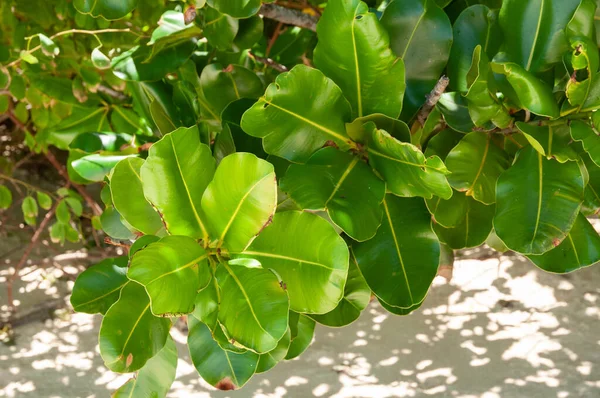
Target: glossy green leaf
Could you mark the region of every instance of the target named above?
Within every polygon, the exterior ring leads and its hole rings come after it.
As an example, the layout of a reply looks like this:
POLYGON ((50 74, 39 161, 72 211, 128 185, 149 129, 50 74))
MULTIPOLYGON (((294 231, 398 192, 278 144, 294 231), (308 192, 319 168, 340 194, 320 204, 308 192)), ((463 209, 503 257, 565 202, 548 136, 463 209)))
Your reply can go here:
POLYGON ((567 83, 566 92, 567 97, 570 104, 575 107, 577 112, 581 111, 592 90, 594 79, 600 65, 600 56, 597 48, 597 44, 591 40, 584 37, 578 37, 570 41, 572 51, 571 60, 571 65, 574 71, 567 83), (585 78, 579 78, 582 74, 585 78))
POLYGON ((470 115, 467 101, 459 92, 449 92, 441 95, 440 99, 436 106, 442 114, 447 125, 453 129, 460 132, 467 133, 473 131, 475 127, 470 115))
POLYGON ((348 325, 357 320, 361 313, 369 304, 371 296, 371 290, 361 273, 355 260, 353 257, 350 262, 348 274, 343 297, 336 308, 328 313, 320 315, 309 315, 312 319, 321 324, 332 327, 340 327, 348 325))
POLYGON ((430 139, 425 150, 424 154, 426 157, 437 156, 444 160, 445 160, 450 151, 461 141, 464 135, 454 130, 448 128, 441 131, 430 139))
POLYGON ((355 119, 352 123, 346 124, 346 130, 351 139, 362 144, 367 144, 369 135, 370 135, 369 122, 374 123, 377 128, 384 130, 390 134, 393 137, 402 142, 411 142, 411 133, 409 128, 404 122, 387 116, 382 114, 374 114, 355 119))
POLYGON ((295 162, 304 162, 328 141, 335 143, 342 150, 347 150, 354 145, 346 134, 345 123, 349 121, 351 112, 350 105, 336 85, 319 71, 299 64, 289 72, 278 75, 275 82, 269 85, 264 96, 242 116, 241 128, 251 136, 263 138, 263 146, 266 152, 295 162), (310 102, 303 97, 306 93, 310 93, 310 102))
POLYGON ((510 60, 531 72, 540 72, 548 69, 555 63, 559 62, 568 48, 566 37, 564 30, 569 22, 581 0, 532 0, 528 1, 516 0, 504 0, 500 11, 499 20, 504 36, 505 50, 510 60))
POLYGON ((98 154, 92 154, 76 159, 71 163, 71 167, 83 178, 90 181, 97 182, 105 181, 103 180, 115 166, 122 160, 137 155, 116 155, 108 153, 100 153, 98 154))
POLYGON ((11 190, 4 185, 0 185, 0 209, 5 210, 3 209, 7 209, 11 206, 13 199, 11 190))
POLYGON ((82 13, 89 14, 95 18, 101 16, 108 20, 115 20, 123 18, 137 6, 138 0, 124 0, 120 1, 104 0, 74 0, 73 4, 77 10, 82 13))
POLYGON ((438 224, 446 228, 453 228, 464 222, 466 211, 467 213, 468 202, 466 199, 466 195, 454 192, 451 198, 447 200, 442 199, 439 197, 435 197, 426 200, 426 204, 432 216, 432 220, 434 224, 438 224))
POLYGON ((38 205, 35 199, 31 196, 26 196, 23 200, 21 207, 24 216, 31 217, 37 217, 39 210, 38 205))
POLYGON ((280 186, 302 209, 317 210, 326 210, 333 222, 352 238, 359 241, 367 240, 373 237, 380 223, 383 212, 381 205, 385 194, 385 183, 375 176, 368 165, 359 158, 339 151, 331 146, 318 151, 304 165, 292 164, 281 181, 280 186))
POLYGON ((203 323, 197 320, 193 317, 188 317, 188 323, 189 329, 187 341, 191 359, 197 371, 204 380, 215 387, 222 389, 240 388, 254 375, 259 359, 259 355, 251 351, 247 351, 244 353, 234 353, 223 349, 213 340, 209 328, 203 323))
POLYGON ((114 304, 119 298, 121 288, 128 282, 126 274, 127 270, 127 257, 123 256, 115 258, 108 258, 87 269, 80 274, 75 282, 70 300, 71 304, 75 311, 93 314, 98 313, 105 314, 112 304, 114 304))
POLYGON ((121 216, 117 210, 111 205, 107 206, 100 217, 101 226, 103 231, 109 236, 116 239, 134 239, 135 235, 124 225, 121 219, 121 216))
POLYGON ((221 50, 227 50, 231 48, 234 40, 239 29, 239 20, 222 13, 211 7, 208 6, 203 8, 202 13, 204 19, 203 28, 204 34, 209 41, 210 44, 221 50))
POLYGON ((576 10, 568 24, 566 30, 567 36, 571 37, 578 36, 582 36, 591 39, 595 39, 595 29, 594 25, 595 17, 595 13, 597 9, 597 5, 595 0, 582 0, 576 10))
POLYGON ((345 243, 328 222, 314 214, 295 211, 288 211, 275 214, 272 224, 265 228, 244 252, 229 252, 235 258, 253 258, 259 260, 263 267, 275 270, 287 288, 291 310, 298 312, 316 314, 327 313, 335 308, 343 296, 343 292, 348 270, 349 253, 345 243))
POLYGON ((182 43, 190 39, 202 36, 202 30, 193 23, 187 24, 185 22, 184 13, 170 10, 164 13, 158 22, 158 26, 152 34, 151 39, 147 45, 152 46, 152 50, 145 62, 149 62, 164 50, 182 43))
POLYGON ((593 162, 600 167, 600 137, 591 126, 581 121, 575 120, 570 125, 570 134, 573 140, 577 141, 581 141, 584 149, 589 155, 593 162))
POLYGON ((418 196, 429 198, 435 195, 448 199, 452 194, 452 190, 446 178, 448 171, 440 158, 434 156, 427 159, 418 148, 411 144, 398 141, 383 130, 373 129, 369 138, 367 152, 369 156, 369 163, 386 181, 388 190, 396 195, 405 197, 418 196))
POLYGON ((314 335, 315 321, 305 315, 292 312, 290 312, 289 320, 291 335, 291 342, 287 353, 285 357, 286 360, 290 360, 296 358, 306 350, 311 343, 314 335))
POLYGON ((455 221, 452 228, 445 228, 442 223, 434 223, 434 230, 439 239, 451 248, 456 250, 466 248, 477 247, 484 243, 491 231, 495 210, 495 206, 488 206, 469 197, 462 193, 455 192, 449 202, 440 201, 436 208, 436 221, 439 216, 441 219, 441 212, 450 205, 455 204, 456 208, 452 210, 455 221))
POLYGON ((495 204, 496 188, 496 182, 498 178, 510 165, 510 159, 507 153, 492 142, 492 135, 481 132, 473 132, 465 136, 456 147, 450 151, 445 161, 448 169, 451 173, 448 177, 448 181, 453 188, 459 191, 463 191, 468 195, 485 204, 495 204))
POLYGON ((453 42, 447 67, 447 73, 450 80, 450 88, 455 91, 464 92, 468 90, 467 74, 472 65, 472 56, 474 51, 477 46, 482 46, 482 52, 490 58, 494 56, 500 47, 502 40, 502 36, 498 22, 498 10, 491 10, 486 5, 480 4, 476 4, 467 8, 463 11, 455 22, 453 28, 453 42))
POLYGON ((150 310, 150 301, 143 287, 135 282, 129 282, 123 287, 118 301, 110 307, 102 321, 99 337, 100 352, 106 367, 115 372, 127 373, 141 369, 149 359, 156 355, 165 345, 171 324, 170 319, 155 317, 150 310))
POLYGON ((578 160, 579 156, 573 147, 569 145, 571 140, 572 130, 567 126, 538 126, 517 121, 516 126, 524 135, 528 142, 540 153, 550 159, 555 159, 562 163, 571 160, 578 160))
POLYGON ((52 198, 47 194, 41 191, 37 191, 36 193, 37 201, 40 207, 45 210, 49 210, 52 206, 52 198))
POLYGON ((491 63, 492 70, 496 73, 505 75, 508 81, 516 93, 518 100, 524 108, 535 114, 552 118, 557 118, 560 113, 552 92, 552 89, 541 80, 516 63, 505 62, 501 63, 495 62, 491 63))
POLYGON ((212 181, 208 186, 202 197, 202 207, 208 224, 208 228, 211 238, 216 241, 216 247, 224 247, 231 251, 242 251, 250 242, 269 222, 275 210, 277 203, 277 189, 274 170, 271 164, 249 153, 237 153, 228 156, 221 161, 212 181))
POLYGON ((392 51, 404 61, 406 72, 406 91, 402 116, 403 121, 410 119, 425 102, 425 97, 433 88, 440 77, 448 61, 453 38, 452 27, 447 15, 433 0, 394 0, 386 8, 381 20, 382 25, 389 32, 392 51))
POLYGON ((576 162, 567 162, 562 164, 555 160, 546 159, 532 147, 526 147, 520 151, 512 167, 500 176, 497 185, 497 208, 494 220, 494 227, 499 238, 511 249, 524 254, 541 254, 560 244, 571 228, 579 211, 584 195, 584 179, 576 162))
POLYGON ((263 36, 264 26, 263 18, 257 14, 249 18, 239 20, 239 29, 237 34, 234 39, 232 49, 237 52, 253 47, 263 36))
POLYGON ((375 237, 369 241, 356 244, 351 247, 359 268, 367 283, 375 295, 390 305, 405 308, 409 308, 423 301, 432 282, 437 272, 440 256, 440 244, 431 227, 431 218, 423 200, 419 198, 401 198, 388 194, 383 203, 385 211, 382 223, 375 237))
POLYGON ((276 348, 264 354, 261 354, 257 368, 256 373, 262 373, 267 371, 271 369, 275 366, 282 360, 283 360, 288 352, 291 342, 291 332, 289 328, 288 328, 283 338, 281 338, 276 347, 276 348))
POLYGON ((109 178, 111 187, 112 200, 115 208, 127 222, 134 228, 142 233, 154 235, 164 228, 160 215, 156 211, 149 202, 145 199, 140 171, 145 161, 139 158, 126 158, 118 163, 114 168, 109 178))
POLYGON ((139 370, 136 376, 129 380, 114 393, 111 398, 129 398, 166 397, 169 390, 176 376, 176 372, 178 357, 177 348, 172 338, 168 337, 165 346, 139 370))
POLYGON ((422 302, 408 308, 404 308, 392 306, 386 303, 382 300, 379 297, 378 300, 381 306, 387 311, 396 315, 403 316, 408 315, 422 306, 422 302))
POLYGON ((250 268, 239 265, 221 263, 215 273, 220 290, 226 293, 221 295, 219 306, 218 318, 227 336, 244 346, 258 353, 266 353, 274 349, 287 330, 289 305, 287 294, 280 284, 276 275, 270 270, 259 268, 250 268))
POLYGON ((193 311, 197 292, 207 286, 211 278, 206 251, 194 239, 184 236, 177 236, 171 235, 150 244, 143 249, 138 251, 132 258, 130 267, 127 275, 130 279, 143 285, 150 297, 152 313, 159 316, 175 316, 189 313, 193 311))
POLYGON ((261 0, 232 1, 228 0, 207 0, 207 4, 225 14, 227 14, 235 18, 247 18, 257 13, 261 5, 261 0))
POLYGON ((157 236, 151 235, 144 235, 135 240, 131 246, 130 246, 128 255, 129 255, 130 260, 137 251, 141 250, 150 244, 159 240, 161 239, 157 236))
POLYGON ((108 110, 103 107, 83 107, 75 106, 70 116, 64 119, 57 125, 48 129, 49 138, 49 142, 61 149, 67 149, 70 143, 80 134, 88 132, 111 131, 108 121, 108 110))
POLYGON ((530 255, 528 257, 532 262, 545 271, 557 273, 565 273, 574 271, 581 268, 589 266, 600 261, 600 237, 590 222, 586 219, 584 215, 579 214, 567 236, 557 247, 541 255, 537 256, 530 255))
POLYGON ((207 219, 201 206, 202 195, 214 175, 215 163, 209 148, 200 142, 200 138, 197 128, 181 128, 167 135, 157 142, 150 148, 148 157, 141 170, 143 185, 144 195, 160 213, 168 231, 175 235, 184 235, 208 241, 208 229, 206 225, 207 219))
POLYGON ((111 67, 111 60, 99 49, 101 48, 94 48, 92 51, 91 56, 91 60, 94 66, 99 69, 103 70, 108 69, 111 67))
POLYGON ((354 117, 360 117, 375 113, 381 113, 394 118, 398 117, 401 111, 405 87, 404 63, 392 53, 389 43, 389 36, 374 13, 369 12, 368 6, 360 0, 330 0, 317 25, 318 43, 314 51, 314 63, 323 73, 337 84, 351 104, 354 117), (349 43, 341 46, 340 43, 349 43))

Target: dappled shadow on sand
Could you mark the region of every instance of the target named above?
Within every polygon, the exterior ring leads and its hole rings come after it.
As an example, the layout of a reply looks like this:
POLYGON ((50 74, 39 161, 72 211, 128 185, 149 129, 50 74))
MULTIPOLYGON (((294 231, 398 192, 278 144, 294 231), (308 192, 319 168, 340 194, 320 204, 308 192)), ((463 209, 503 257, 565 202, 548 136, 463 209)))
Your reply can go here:
MULTIPOLYGON (((313 344, 299 359, 283 363, 265 374, 255 376, 240 392, 216 392, 197 376, 184 345, 179 344, 180 354, 177 378, 169 397, 414 397, 430 395, 438 397, 598 397, 600 391, 600 266, 563 276, 544 273, 521 257, 513 255, 497 256, 485 248, 464 253, 455 264, 454 277, 449 284, 437 279, 420 311, 405 317, 390 315, 373 302, 356 323, 342 329, 318 327, 313 344)), ((31 323, 17 329, 15 346, 0 346, 0 396, 17 397, 105 397, 128 379, 130 375, 116 375, 106 370, 98 353, 97 340, 100 317, 65 313, 64 318, 31 323)), ((62 267, 63 271, 54 270, 51 277, 42 275, 42 285, 27 294, 29 305, 59 294, 73 282, 49 281, 69 269, 62 267)), ((185 335, 174 329, 173 335, 177 343, 185 343, 185 335)), ((34 282, 26 280, 22 287, 34 282)))

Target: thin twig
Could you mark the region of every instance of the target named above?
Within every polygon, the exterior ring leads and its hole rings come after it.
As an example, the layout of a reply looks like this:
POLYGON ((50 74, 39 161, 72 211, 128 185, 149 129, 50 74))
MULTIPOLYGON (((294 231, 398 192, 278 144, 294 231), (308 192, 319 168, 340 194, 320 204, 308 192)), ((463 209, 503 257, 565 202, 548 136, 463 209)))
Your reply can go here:
POLYGON ((125 102, 129 100, 129 97, 121 92, 113 89, 110 87, 101 84, 97 87, 97 91, 110 97, 114 99, 119 102, 125 102))
POLYGON ((417 116, 417 120, 421 126, 424 126, 426 120, 448 86, 449 82, 449 78, 443 75, 438 81, 433 89, 427 97, 425 104, 422 107, 417 116))
POLYGON ((276 27, 272 36, 269 41, 265 52, 265 57, 269 57, 271 50, 277 39, 282 31, 283 23, 279 22, 276 27))
POLYGON ((260 9, 259 14, 266 18, 272 19, 286 24, 298 26, 316 32, 316 26, 319 18, 308 14, 298 10, 288 8, 274 4, 263 4, 260 9))
POLYGON ((249 52, 248 54, 251 58, 260 63, 262 63, 280 72, 287 72, 288 68, 285 66, 276 62, 270 58, 261 57, 249 52))

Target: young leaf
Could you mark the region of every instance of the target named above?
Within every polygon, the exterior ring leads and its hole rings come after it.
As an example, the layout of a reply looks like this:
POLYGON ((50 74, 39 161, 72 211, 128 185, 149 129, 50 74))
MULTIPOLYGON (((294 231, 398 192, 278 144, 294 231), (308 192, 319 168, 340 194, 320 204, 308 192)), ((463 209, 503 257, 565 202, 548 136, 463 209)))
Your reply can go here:
POLYGON ((343 291, 348 269, 349 253, 345 243, 328 222, 316 215, 297 211, 288 211, 275 214, 272 224, 265 228, 244 252, 230 252, 233 258, 253 258, 258 260, 264 268, 271 268, 278 274, 285 285, 289 296, 291 310, 298 312, 316 314, 327 313, 335 308, 343 296, 343 291))
POLYGON ((542 254, 559 245, 566 236, 573 225, 583 200, 584 192, 584 181, 581 170, 576 162, 559 163, 558 161, 546 159, 532 147, 526 147, 520 151, 513 165, 499 177, 497 185, 496 212, 494 220, 494 228, 499 238, 512 250, 525 254, 542 254))
POLYGON ((23 214, 26 217, 34 218, 37 217, 39 209, 38 210, 38 205, 34 198, 32 196, 28 196, 24 198, 24 199, 21 206, 23 214))
POLYGON ((517 121, 516 126, 523 134, 532 147, 536 149, 541 154, 549 159, 555 159, 562 163, 569 161, 575 161, 580 158, 574 148, 570 144, 572 132, 567 125, 561 126, 537 126, 517 121))
POLYGON ((165 345, 171 324, 170 319, 155 317, 150 310, 150 301, 143 287, 135 282, 130 281, 123 287, 118 301, 110 307, 105 316, 100 327, 99 340, 100 352, 106 367, 114 372, 127 373, 141 369, 149 359, 156 355, 165 345))
POLYGON ((151 302, 151 310, 154 315, 161 316, 175 316, 189 313, 193 311, 197 292, 207 286, 211 278, 206 251, 193 239, 188 237, 171 235, 149 244, 143 249, 138 251, 133 255, 128 273, 128 278, 141 284, 146 290, 151 302))
POLYGON ((389 36, 374 13, 369 12, 367 4, 359 0, 330 0, 317 25, 318 43, 314 51, 314 63, 323 73, 337 84, 351 104, 354 118, 377 113, 381 113, 394 118, 400 115, 405 88, 404 63, 392 53, 389 43, 389 36))
POLYGON ((375 176, 368 165, 355 156, 341 152, 334 148, 329 147, 318 151, 304 165, 292 164, 281 181, 280 186, 302 209, 317 210, 326 210, 333 222, 352 238, 359 241, 367 240, 373 237, 380 223, 383 212, 381 205, 385 194, 385 183, 375 176))
POLYGON ((127 257, 124 256, 115 258, 108 258, 82 272, 75 282, 70 300, 71 304, 75 311, 92 314, 97 313, 105 314, 107 311, 119 298, 121 288, 128 282, 127 275, 127 257))
POLYGON ((12 193, 10 189, 4 185, 0 185, 0 209, 2 210, 7 209, 11 206, 12 202, 12 193))
POLYGON ((47 194, 43 192, 39 191, 36 192, 37 200, 37 201, 40 207, 45 210, 49 210, 52 206, 52 201, 51 197, 47 194))

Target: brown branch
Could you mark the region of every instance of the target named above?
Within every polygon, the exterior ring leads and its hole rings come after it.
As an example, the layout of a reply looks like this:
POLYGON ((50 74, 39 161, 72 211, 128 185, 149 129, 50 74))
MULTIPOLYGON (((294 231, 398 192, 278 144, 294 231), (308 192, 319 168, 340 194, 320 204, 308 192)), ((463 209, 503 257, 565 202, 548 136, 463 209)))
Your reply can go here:
POLYGON ((112 88, 105 85, 100 85, 97 87, 97 91, 116 100, 119 103, 128 101, 129 97, 121 92, 113 89, 112 88))
POLYGON ((426 120, 448 86, 449 82, 449 78, 443 75, 438 81, 433 89, 427 97, 425 104, 422 107, 417 116, 417 120, 421 126, 424 126, 426 120))
POLYGON ((274 4, 263 4, 260 9, 259 14, 266 18, 272 19, 286 24, 298 26, 316 32, 316 26, 318 21, 318 17, 310 15, 298 10, 288 8, 274 4))
POLYGON ((13 312, 15 308, 14 304, 13 287, 14 280, 18 277, 19 272, 27 260, 31 252, 37 243, 43 231, 54 215, 57 207, 60 201, 55 201, 51 209, 47 213, 32 237, 20 260, 15 267, 12 275, 7 278, 7 297, 9 308, 9 312, 13 312))
POLYGON ((280 72, 287 72, 288 68, 285 66, 276 62, 270 58, 261 57, 249 52, 248 54, 251 58, 260 63, 262 63, 280 72))

